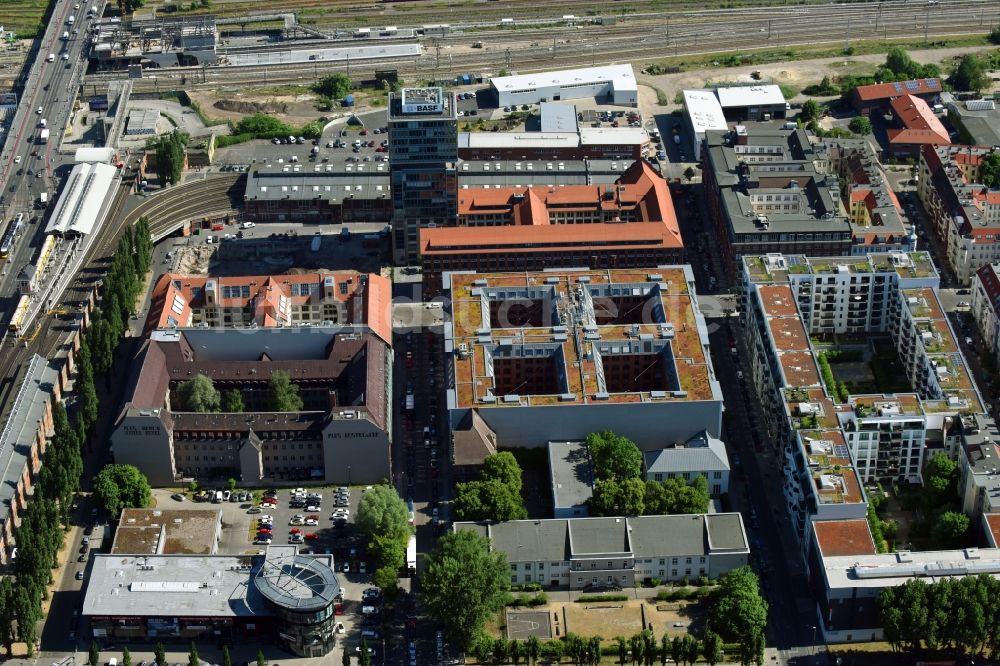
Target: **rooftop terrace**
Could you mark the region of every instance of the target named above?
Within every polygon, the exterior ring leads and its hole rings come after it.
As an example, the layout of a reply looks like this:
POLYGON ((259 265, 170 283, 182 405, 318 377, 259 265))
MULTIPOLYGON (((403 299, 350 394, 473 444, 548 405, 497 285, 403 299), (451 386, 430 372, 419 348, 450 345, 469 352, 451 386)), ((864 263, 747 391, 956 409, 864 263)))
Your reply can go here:
POLYGON ((569 270, 486 274, 446 273, 443 285, 451 294, 452 313, 447 344, 455 359, 455 386, 457 407, 500 407, 526 405, 634 402, 717 399, 713 375, 706 351, 707 339, 697 307, 690 267, 674 266, 635 270, 569 270))

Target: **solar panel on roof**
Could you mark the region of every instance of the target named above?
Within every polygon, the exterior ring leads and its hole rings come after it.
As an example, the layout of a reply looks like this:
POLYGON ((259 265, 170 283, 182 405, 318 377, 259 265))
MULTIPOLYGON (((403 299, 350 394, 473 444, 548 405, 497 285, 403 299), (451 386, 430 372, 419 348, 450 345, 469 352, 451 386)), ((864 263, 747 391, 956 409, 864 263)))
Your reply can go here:
POLYGON ((902 93, 903 91, 902 85, 899 83, 893 83, 896 92, 898 93, 902 93))
POLYGON ((927 87, 931 88, 935 88, 939 87, 939 84, 937 79, 925 79, 925 83, 927 87))
POLYGON ((917 81, 907 81, 906 84, 907 89, 912 90, 917 90, 921 87, 917 81))

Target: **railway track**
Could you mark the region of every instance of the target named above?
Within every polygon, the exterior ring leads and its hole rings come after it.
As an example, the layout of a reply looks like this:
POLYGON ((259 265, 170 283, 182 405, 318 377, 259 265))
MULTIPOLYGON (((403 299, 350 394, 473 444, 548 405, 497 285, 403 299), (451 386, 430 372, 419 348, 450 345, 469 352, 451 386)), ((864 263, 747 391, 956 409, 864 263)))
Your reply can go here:
MULTIPOLYGON (((724 10, 678 13, 661 22, 650 19, 611 26, 589 26, 572 29, 475 33, 475 39, 492 37, 489 48, 448 53, 447 47, 469 42, 471 35, 451 35, 439 39, 440 48, 416 58, 387 61, 350 62, 351 77, 360 79, 388 66, 395 67, 403 78, 446 78, 457 74, 505 69, 523 71, 628 61, 640 63, 672 56, 687 56, 771 48, 788 48, 866 39, 898 39, 926 33, 927 38, 987 33, 998 16, 990 16, 996 5, 986 0, 963 0, 947 4, 947 13, 931 13, 931 5, 918 6, 901 2, 884 3, 882 10, 876 5, 848 5, 788 7, 776 13, 724 10), (556 41, 554 52, 548 41, 555 33, 556 41)), ((181 87, 189 89, 229 89, 238 87, 309 82, 315 79, 315 62, 291 64, 158 72, 155 79, 147 78, 132 82, 137 92, 153 92, 181 87)), ((88 84, 124 78, 125 72, 104 72, 88 77, 88 84)))
POLYGON ((238 207, 242 201, 243 191, 240 183, 241 175, 227 173, 210 176, 202 180, 182 184, 149 198, 126 215, 124 219, 124 224, 134 224, 142 216, 149 218, 152 234, 157 235, 172 232, 174 226, 204 215, 238 207))

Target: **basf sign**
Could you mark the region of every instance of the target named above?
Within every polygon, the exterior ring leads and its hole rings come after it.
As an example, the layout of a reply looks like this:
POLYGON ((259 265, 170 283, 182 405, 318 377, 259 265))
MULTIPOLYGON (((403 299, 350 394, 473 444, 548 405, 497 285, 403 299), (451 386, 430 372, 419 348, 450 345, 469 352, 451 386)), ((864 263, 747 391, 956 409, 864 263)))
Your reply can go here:
POLYGON ((403 104, 403 112, 407 114, 420 113, 439 113, 443 111, 443 104, 439 103, 435 104, 421 103, 416 103, 412 104, 403 104))
POLYGON ((431 114, 444 112, 444 98, 442 88, 434 87, 436 88, 404 88, 402 92, 402 112, 405 114, 431 114))

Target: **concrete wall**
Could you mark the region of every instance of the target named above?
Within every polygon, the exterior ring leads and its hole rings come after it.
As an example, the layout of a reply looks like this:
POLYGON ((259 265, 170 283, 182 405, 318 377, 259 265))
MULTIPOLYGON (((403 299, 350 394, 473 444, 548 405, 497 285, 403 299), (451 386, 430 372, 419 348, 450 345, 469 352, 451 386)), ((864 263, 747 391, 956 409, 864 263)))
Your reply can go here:
MULTIPOLYGON (((496 432, 500 447, 543 447, 550 441, 585 439, 589 433, 610 430, 632 439, 642 451, 662 449, 666 444, 686 441, 704 429, 717 438, 721 435, 722 401, 678 401, 669 402, 635 403, 568 405, 517 407, 508 408, 488 407, 479 410, 479 415, 496 432)), ((469 410, 460 408, 451 410, 451 425, 454 429, 469 410)))
POLYGON ((333 419, 323 431, 325 478, 327 483, 347 484, 374 483, 390 478, 389 436, 370 421, 363 419, 333 419))
POLYGON ((140 414, 137 410, 131 410, 111 436, 111 447, 115 462, 119 464, 130 464, 136 467, 145 475, 152 486, 167 486, 175 483, 175 471, 171 439, 171 435, 158 416, 151 413, 147 415, 140 414))

